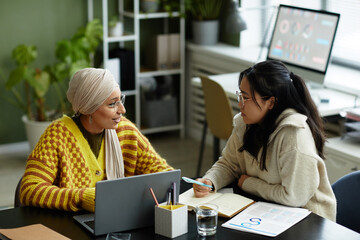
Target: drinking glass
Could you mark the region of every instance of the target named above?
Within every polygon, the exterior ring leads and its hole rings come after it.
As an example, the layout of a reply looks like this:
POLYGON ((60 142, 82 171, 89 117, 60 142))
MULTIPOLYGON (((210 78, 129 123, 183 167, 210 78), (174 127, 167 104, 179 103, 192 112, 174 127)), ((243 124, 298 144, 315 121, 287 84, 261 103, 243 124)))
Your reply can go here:
POLYGON ((218 206, 214 204, 206 203, 204 204, 200 204, 196 206, 196 212, 197 230, 199 235, 204 236, 210 236, 215 234, 216 232, 218 217, 218 206))

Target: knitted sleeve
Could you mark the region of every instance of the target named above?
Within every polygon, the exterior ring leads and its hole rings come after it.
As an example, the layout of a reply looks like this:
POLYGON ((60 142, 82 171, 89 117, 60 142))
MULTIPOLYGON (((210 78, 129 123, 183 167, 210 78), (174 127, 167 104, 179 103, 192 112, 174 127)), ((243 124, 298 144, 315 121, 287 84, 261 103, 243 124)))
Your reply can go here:
POLYGON ((76 139, 72 133, 59 121, 55 121, 49 126, 28 158, 25 171, 21 185, 20 196, 22 204, 32 206, 70 211, 76 211, 83 209, 90 211, 94 211, 95 187, 89 187, 91 182, 91 177, 87 166, 79 148, 75 145, 76 139))
POLYGON ((124 117, 122 117, 118 127, 117 132, 122 149, 123 156, 124 160, 125 174, 127 176, 137 175, 150 173, 174 170, 154 149, 147 138, 138 130, 134 124, 124 117))

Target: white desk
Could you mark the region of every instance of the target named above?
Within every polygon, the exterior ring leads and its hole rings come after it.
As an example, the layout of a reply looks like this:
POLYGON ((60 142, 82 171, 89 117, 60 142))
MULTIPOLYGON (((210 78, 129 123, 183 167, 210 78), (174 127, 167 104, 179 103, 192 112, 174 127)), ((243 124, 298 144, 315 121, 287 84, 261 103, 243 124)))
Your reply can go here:
POLYGON ((360 170, 360 142, 355 140, 348 137, 341 138, 341 137, 329 138, 325 144, 324 150, 326 158, 325 162, 329 179, 331 184, 341 177, 351 172, 355 171, 360 170))
MULTIPOLYGON (((343 93, 338 91, 327 88, 319 88, 315 89, 310 89, 311 96, 312 96, 314 101, 317 106, 321 116, 324 117, 335 115, 340 113, 344 108, 350 108, 355 106, 356 97, 352 95, 343 93), (330 101, 327 103, 321 103, 320 99, 327 99, 330 101)), ((238 83, 239 73, 231 73, 227 74, 223 74, 215 75, 208 76, 213 80, 219 83, 223 87, 225 91, 228 95, 231 101, 236 101, 237 97, 234 91, 238 90, 238 83)), ((201 87, 200 78, 193 78, 191 83, 195 86, 201 87)), ((233 107, 235 105, 232 103, 233 107)))

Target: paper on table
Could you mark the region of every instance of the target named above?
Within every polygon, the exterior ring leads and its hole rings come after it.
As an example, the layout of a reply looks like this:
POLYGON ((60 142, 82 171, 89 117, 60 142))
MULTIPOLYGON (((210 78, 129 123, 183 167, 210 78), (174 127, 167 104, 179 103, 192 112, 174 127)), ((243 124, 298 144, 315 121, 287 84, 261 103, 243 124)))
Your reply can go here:
POLYGON ((41 224, 34 224, 32 225, 9 229, 0 229, 0 233, 7 237, 7 238, 15 240, 49 240, 47 239, 56 240, 68 240, 70 239, 66 237, 41 224))
POLYGON ((274 237, 283 232, 307 216, 312 212, 308 210, 303 208, 288 207, 281 205, 263 202, 256 202, 240 213, 233 218, 221 225, 224 227, 242 231, 254 233, 262 235, 274 237))

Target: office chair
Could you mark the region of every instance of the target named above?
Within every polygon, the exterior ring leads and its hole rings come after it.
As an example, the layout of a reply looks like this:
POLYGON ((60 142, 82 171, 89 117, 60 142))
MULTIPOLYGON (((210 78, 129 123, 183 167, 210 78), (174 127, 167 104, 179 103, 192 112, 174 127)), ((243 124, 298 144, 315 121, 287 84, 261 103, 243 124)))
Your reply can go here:
POLYGON ((337 211, 336 222, 348 228, 360 233, 360 224, 359 220, 360 214, 360 204, 359 206, 360 198, 360 171, 356 171, 346 175, 342 177, 332 184, 332 188, 335 194, 337 201, 337 211))
POLYGON ((213 144, 214 142, 213 151, 213 159, 215 163, 220 155, 220 139, 227 140, 230 136, 233 128, 232 124, 233 114, 229 99, 221 85, 205 76, 200 76, 202 84, 204 99, 205 106, 206 118, 204 122, 198 164, 197 168, 196 177, 199 177, 202 163, 204 149, 207 130, 208 127, 213 135, 213 144))
POLYGON ((14 203, 14 207, 19 207, 23 206, 23 205, 20 200, 20 191, 22 179, 21 177, 17 185, 15 192, 14 203))

